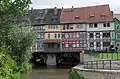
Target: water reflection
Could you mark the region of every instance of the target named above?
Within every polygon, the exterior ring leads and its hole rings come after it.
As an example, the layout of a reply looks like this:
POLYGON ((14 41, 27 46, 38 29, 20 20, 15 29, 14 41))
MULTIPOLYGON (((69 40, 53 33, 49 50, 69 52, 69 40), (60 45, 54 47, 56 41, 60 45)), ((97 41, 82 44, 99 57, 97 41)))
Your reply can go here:
POLYGON ((62 67, 63 68, 34 68, 31 73, 27 74, 23 74, 21 77, 21 79, 69 79, 69 71, 70 69, 62 67))

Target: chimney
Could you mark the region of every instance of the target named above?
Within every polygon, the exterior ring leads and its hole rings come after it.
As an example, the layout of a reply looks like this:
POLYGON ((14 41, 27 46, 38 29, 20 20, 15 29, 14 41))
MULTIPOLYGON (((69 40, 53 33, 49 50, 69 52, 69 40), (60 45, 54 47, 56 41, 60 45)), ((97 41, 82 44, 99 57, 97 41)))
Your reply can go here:
POLYGON ((114 12, 112 11, 111 12, 113 17, 114 12))
POLYGON ((55 7, 54 10, 54 15, 57 15, 57 7, 55 7))
POLYGON ((73 5, 71 11, 75 10, 74 9, 74 6, 73 5))
POLYGON ((33 10, 33 7, 31 7, 31 10, 33 10))
POLYGON ((64 9, 62 6, 61 13, 64 9))

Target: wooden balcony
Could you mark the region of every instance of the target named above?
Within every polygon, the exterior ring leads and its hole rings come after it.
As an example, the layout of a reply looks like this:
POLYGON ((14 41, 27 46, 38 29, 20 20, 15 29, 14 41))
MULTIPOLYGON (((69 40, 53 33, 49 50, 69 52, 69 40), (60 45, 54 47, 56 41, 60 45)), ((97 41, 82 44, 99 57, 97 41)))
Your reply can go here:
POLYGON ((60 53, 61 51, 61 49, 57 47, 49 48, 45 47, 44 50, 45 53, 60 53))

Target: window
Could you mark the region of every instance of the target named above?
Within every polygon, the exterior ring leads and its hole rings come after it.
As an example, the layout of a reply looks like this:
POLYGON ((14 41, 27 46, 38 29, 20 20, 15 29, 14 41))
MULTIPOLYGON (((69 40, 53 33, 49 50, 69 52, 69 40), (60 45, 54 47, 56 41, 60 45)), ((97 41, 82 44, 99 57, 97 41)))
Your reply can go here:
POLYGON ((73 34, 72 32, 73 38, 76 38, 76 34, 74 32, 73 34))
POLYGON ((117 34, 117 38, 120 38, 120 34, 117 34))
POLYGON ((69 33, 69 38, 73 38, 73 33, 69 33))
POLYGON ((76 28, 79 28, 79 24, 76 24, 76 28))
POLYGON ((48 29, 50 29, 50 27, 52 26, 48 25, 48 29))
POLYGON ((76 37, 79 38, 79 33, 76 33, 76 37))
POLYGON ((94 28, 97 28, 98 27, 96 22, 94 25, 94 28))
POLYGON ((57 34, 54 34, 54 38, 57 38, 57 34))
POLYGON ((104 22, 103 26, 106 27, 106 24, 104 22))
POLYGON ((76 47, 76 44, 75 43, 71 44, 74 46, 72 47, 76 47))
POLYGON ((73 29, 72 25, 70 28, 71 29, 73 29))
POLYGON ((94 38, 94 34, 92 33, 91 32, 89 36, 91 37, 89 38, 94 38))
POLYGON ((67 29, 69 29, 69 24, 67 24, 67 29))
POLYGON ((80 47, 84 46, 82 45, 84 44, 80 43, 80 47))
POLYGON ((103 27, 110 27, 110 23, 105 23, 104 22, 103 27))
POLYGON ((69 37, 67 33, 65 34, 65 38, 68 38, 69 37))
POLYGON ((118 23, 117 28, 118 29, 120 29, 120 25, 118 23))
POLYGON ((110 27, 110 23, 107 23, 107 27, 110 27))
POLYGON ((60 34, 58 34, 58 38, 60 38, 60 34))
POLYGON ((81 23, 79 28, 83 28, 83 23, 82 25, 81 23))
POLYGON ((92 15, 94 14, 90 15, 90 20, 93 20, 94 19, 94 15, 92 15))
POLYGON ((89 28, 93 28, 93 24, 89 24, 89 28))
POLYGON ((117 44, 118 48, 120 45, 120 44, 117 44))
POLYGON ((110 46, 110 42, 103 42, 103 47, 107 47, 110 46))
POLYGON ((108 37, 110 37, 110 33, 103 33, 103 38, 108 37))
POLYGON ((101 46, 100 42, 97 42, 96 45, 97 47, 101 47, 101 46))
POLYGON ((102 15, 101 13, 101 18, 104 19, 105 19, 106 15, 104 12, 102 15))
POLYGON ((96 33, 96 38, 100 38, 100 33, 96 33))
POLYGON ((94 47, 94 42, 90 42, 90 47, 94 47))
POLYGON ((69 47, 69 44, 65 44, 65 47, 69 47))
POLYGON ((65 25, 63 25, 63 30, 65 30, 65 25))
POLYGON ((79 44, 76 44, 77 47, 79 47, 79 44))
POLYGON ((48 38, 50 38, 50 34, 48 34, 48 38))
POLYGON ((65 34, 62 34, 62 38, 65 38, 65 34))
POLYGON ((83 32, 80 32, 80 33, 79 37, 82 38, 83 38, 83 32))
POLYGON ((58 26, 56 24, 56 29, 58 29, 58 26))
POLYGON ((52 29, 56 29, 56 25, 51 26, 54 28, 52 29))
POLYGON ((63 49, 65 46, 65 44, 63 42, 62 45, 63 49))

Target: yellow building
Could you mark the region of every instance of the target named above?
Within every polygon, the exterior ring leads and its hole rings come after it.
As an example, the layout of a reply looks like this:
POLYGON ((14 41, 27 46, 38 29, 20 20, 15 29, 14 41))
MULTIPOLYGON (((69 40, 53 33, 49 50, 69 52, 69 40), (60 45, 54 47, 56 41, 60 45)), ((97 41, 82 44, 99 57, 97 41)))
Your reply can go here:
POLYGON ((45 28, 45 40, 48 40, 52 42, 55 41, 57 42, 58 40, 59 42, 62 37, 61 33, 62 29, 61 31, 61 26, 59 25, 46 25, 45 28))

